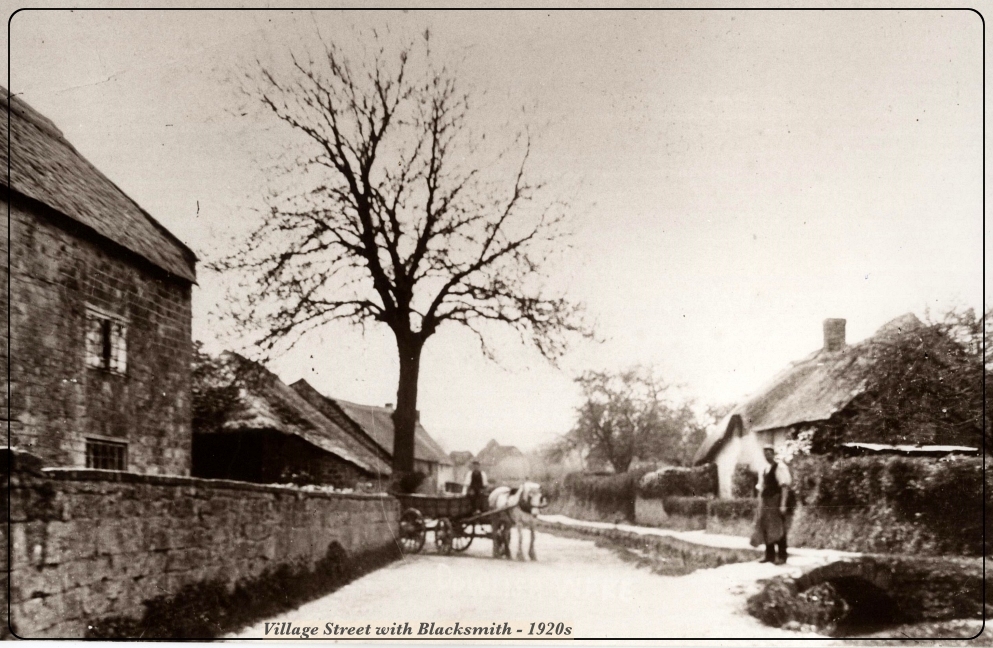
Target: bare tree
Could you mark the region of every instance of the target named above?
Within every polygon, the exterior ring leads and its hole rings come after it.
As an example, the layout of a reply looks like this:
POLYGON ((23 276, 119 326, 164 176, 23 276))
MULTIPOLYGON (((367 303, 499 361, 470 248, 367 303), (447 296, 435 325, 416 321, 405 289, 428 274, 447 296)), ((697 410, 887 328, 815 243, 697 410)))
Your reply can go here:
POLYGON ((264 111, 284 124, 300 156, 284 188, 272 192, 264 222, 250 235, 243 250, 214 264, 219 270, 239 273, 244 279, 245 300, 237 319, 243 331, 261 331, 256 341, 269 353, 278 343, 294 344, 303 333, 338 319, 357 325, 384 323, 395 337, 399 361, 393 464, 396 473, 412 472, 420 359, 425 343, 445 323, 460 324, 475 333, 486 356, 493 357, 486 338, 490 322, 510 327, 552 361, 563 353, 571 333, 589 334, 579 305, 546 289, 541 264, 564 236, 565 205, 542 198, 541 185, 528 180, 529 138, 520 133, 486 165, 476 155, 486 148, 485 135, 476 138, 469 127, 469 97, 450 70, 433 64, 427 33, 392 56, 378 41, 375 51, 360 60, 349 59, 337 44, 321 39, 321 55, 292 56, 285 70, 262 64, 247 76, 251 95, 260 101, 264 111), (495 181, 489 174, 516 157, 507 175, 495 181))

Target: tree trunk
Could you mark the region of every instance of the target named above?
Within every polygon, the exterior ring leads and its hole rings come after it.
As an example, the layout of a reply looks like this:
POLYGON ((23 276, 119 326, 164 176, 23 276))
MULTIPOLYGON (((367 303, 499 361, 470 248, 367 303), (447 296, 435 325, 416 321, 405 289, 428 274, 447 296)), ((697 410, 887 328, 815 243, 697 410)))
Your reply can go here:
POLYGON ((398 335, 397 342, 399 357, 399 377, 396 408, 393 414, 395 435, 392 466, 395 479, 401 478, 404 473, 414 472, 415 425, 417 421, 417 396, 420 360, 423 342, 404 338, 398 335))

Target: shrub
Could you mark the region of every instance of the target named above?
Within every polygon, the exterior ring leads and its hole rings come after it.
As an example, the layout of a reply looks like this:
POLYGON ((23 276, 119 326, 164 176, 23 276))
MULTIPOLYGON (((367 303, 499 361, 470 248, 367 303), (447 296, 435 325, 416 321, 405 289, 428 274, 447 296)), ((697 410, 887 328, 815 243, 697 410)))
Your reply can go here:
POLYGON ((736 498, 754 498, 756 494, 756 486, 758 482, 758 474, 751 469, 751 467, 745 464, 737 464, 732 475, 732 496, 736 498))
POLYGON ((713 495, 717 493, 718 485, 717 466, 711 462, 702 466, 690 468, 680 467, 667 467, 645 474, 639 482, 638 495, 644 498, 686 497, 713 495))
POLYGON ((674 496, 663 498, 663 506, 667 514, 671 515, 696 516, 707 516, 708 504, 711 500, 709 497, 695 496, 674 496))
POLYGON ((754 498, 741 498, 739 499, 716 499, 709 502, 707 512, 708 516, 723 519, 754 519, 757 507, 757 500, 754 498))

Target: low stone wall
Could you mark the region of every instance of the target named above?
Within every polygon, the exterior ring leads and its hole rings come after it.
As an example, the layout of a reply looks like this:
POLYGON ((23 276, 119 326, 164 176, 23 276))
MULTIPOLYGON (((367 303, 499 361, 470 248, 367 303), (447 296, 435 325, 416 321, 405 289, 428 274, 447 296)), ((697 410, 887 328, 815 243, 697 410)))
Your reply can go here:
POLYGON ((147 602, 172 596, 197 583, 226 583, 229 587, 259 579, 282 568, 311 570, 333 550, 344 556, 343 560, 387 550, 394 544, 400 504, 386 495, 339 494, 228 481, 74 469, 42 469, 38 459, 21 453, 8 453, 0 459, 0 467, 10 471, 9 509, 11 522, 2 532, 10 548, 10 626, 20 638, 84 637, 90 627, 107 618, 142 618, 147 602))
POLYGON ((697 568, 711 568, 738 562, 752 562, 762 555, 758 550, 750 548, 720 547, 704 545, 665 535, 641 534, 615 527, 603 528, 561 524, 553 521, 541 519, 535 523, 538 529, 561 535, 576 537, 601 538, 625 546, 642 550, 649 549, 666 557, 683 568, 685 574, 697 568))

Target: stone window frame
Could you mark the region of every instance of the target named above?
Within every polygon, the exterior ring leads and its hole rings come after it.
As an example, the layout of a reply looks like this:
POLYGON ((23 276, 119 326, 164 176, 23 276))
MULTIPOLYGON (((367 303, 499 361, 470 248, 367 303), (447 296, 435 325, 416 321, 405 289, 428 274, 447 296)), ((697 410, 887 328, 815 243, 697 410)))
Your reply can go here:
POLYGON ((97 469, 123 471, 128 471, 128 456, 129 444, 125 441, 97 436, 88 436, 85 440, 85 465, 87 469, 97 469))
POLYGON ((127 318, 92 304, 86 304, 86 334, 85 343, 86 365, 91 368, 98 369, 120 375, 127 375, 127 338, 128 322, 127 318))

